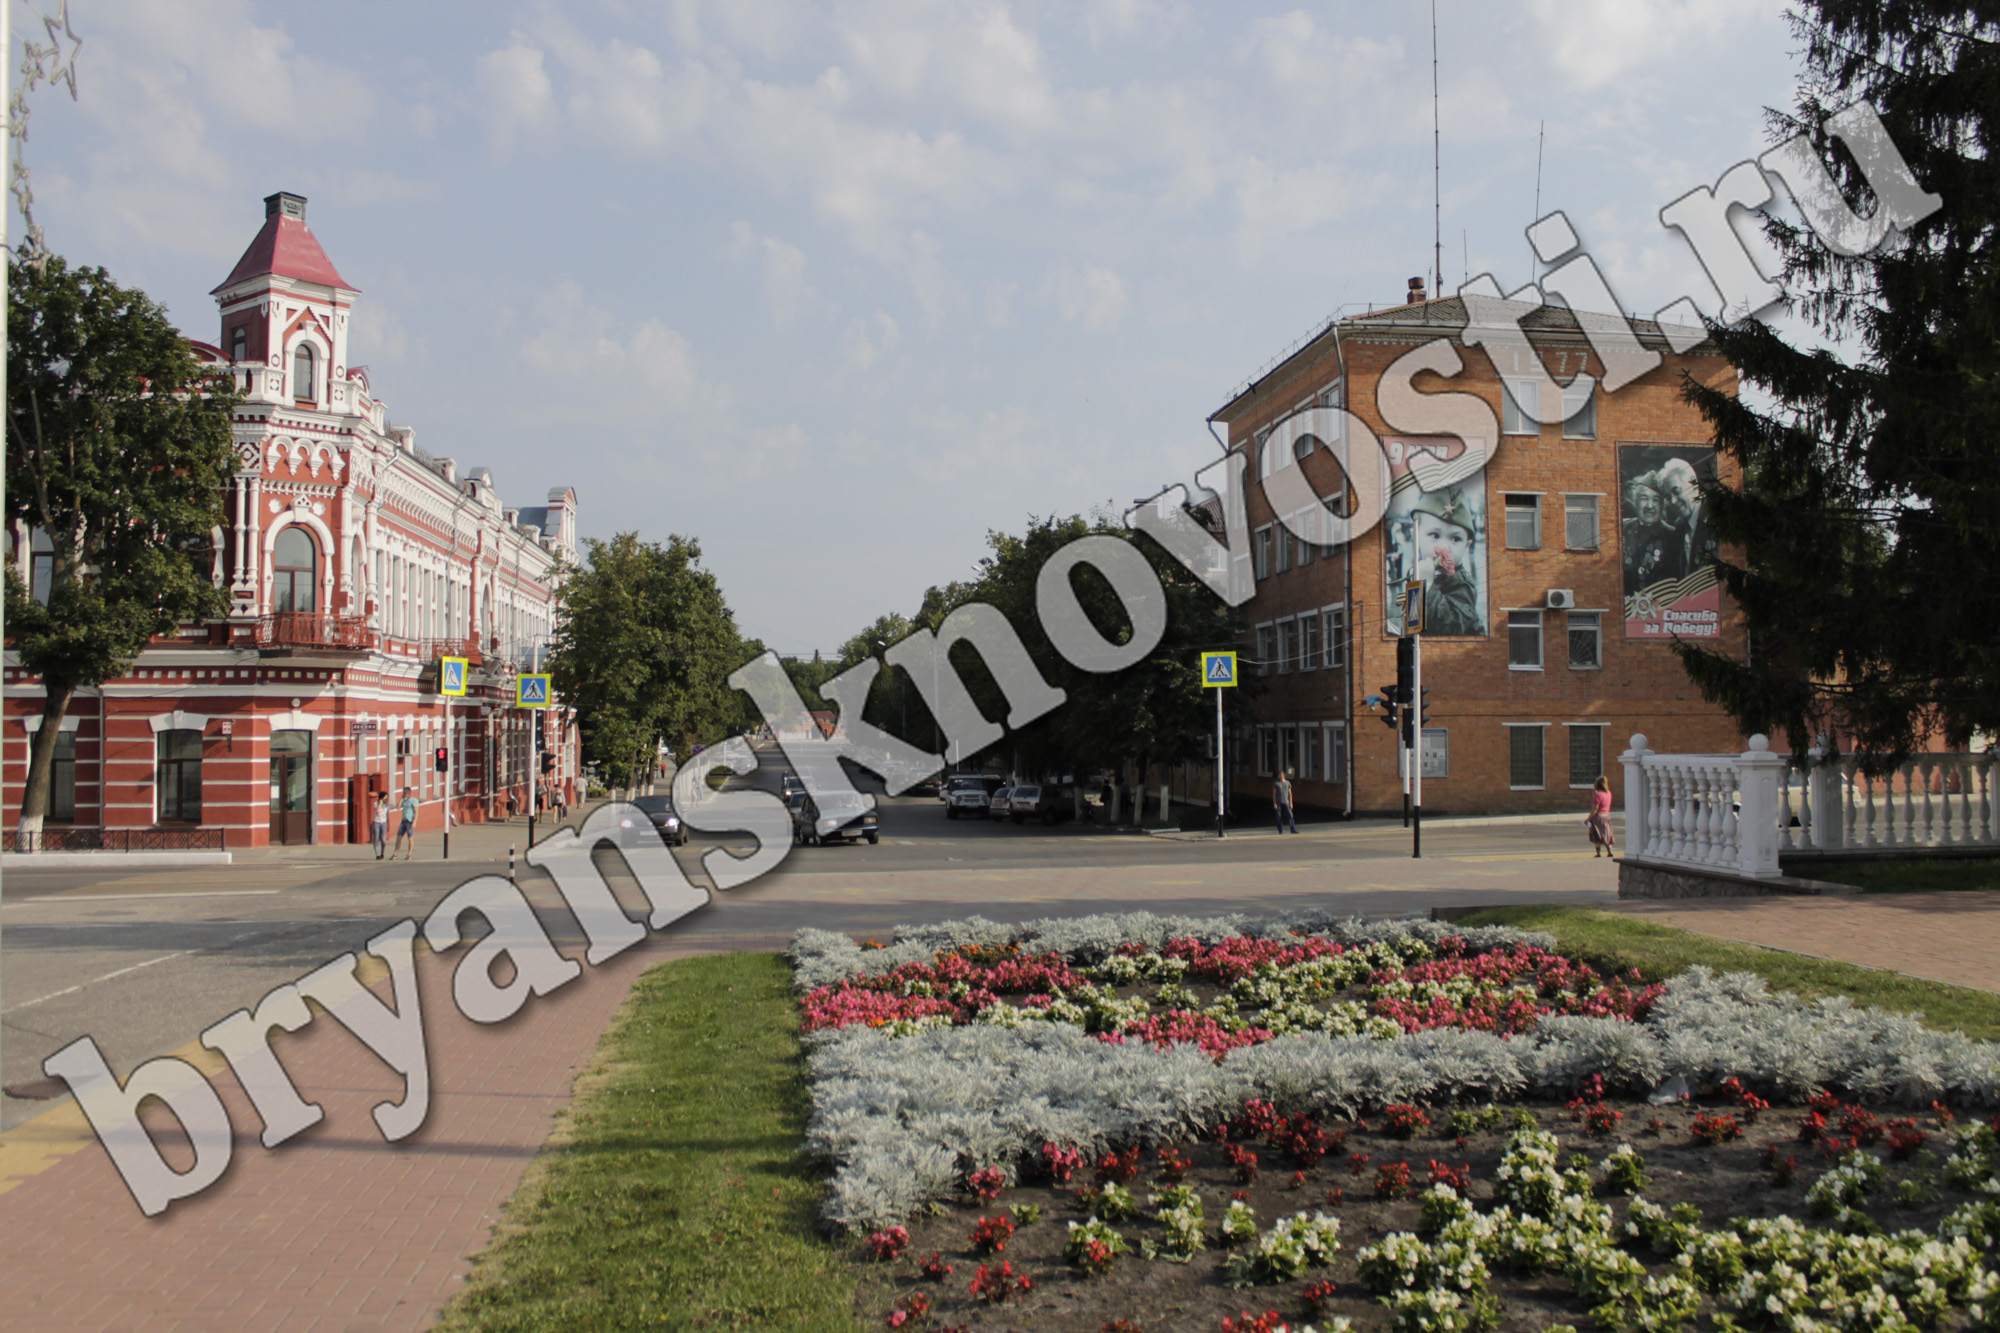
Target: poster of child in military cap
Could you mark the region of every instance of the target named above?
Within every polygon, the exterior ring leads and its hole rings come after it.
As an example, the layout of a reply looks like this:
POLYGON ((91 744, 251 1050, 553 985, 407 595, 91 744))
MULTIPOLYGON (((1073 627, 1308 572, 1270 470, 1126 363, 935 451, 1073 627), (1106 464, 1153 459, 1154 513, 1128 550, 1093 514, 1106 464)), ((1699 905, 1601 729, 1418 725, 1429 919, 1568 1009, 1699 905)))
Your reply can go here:
POLYGON ((1721 592, 1713 564, 1714 544, 1707 522, 1700 488, 1716 476, 1715 451, 1707 446, 1620 444, 1621 547, 1624 570, 1624 617, 1626 638, 1714 638, 1720 633, 1721 592))
POLYGON ((1487 530, 1483 472, 1425 491, 1404 460, 1412 448, 1421 448, 1422 441, 1396 441, 1405 447, 1391 451, 1391 493, 1384 519, 1385 631, 1395 637, 1402 633, 1402 592, 1408 579, 1421 579, 1425 586, 1425 632, 1426 637, 1481 636, 1487 635, 1487 530))

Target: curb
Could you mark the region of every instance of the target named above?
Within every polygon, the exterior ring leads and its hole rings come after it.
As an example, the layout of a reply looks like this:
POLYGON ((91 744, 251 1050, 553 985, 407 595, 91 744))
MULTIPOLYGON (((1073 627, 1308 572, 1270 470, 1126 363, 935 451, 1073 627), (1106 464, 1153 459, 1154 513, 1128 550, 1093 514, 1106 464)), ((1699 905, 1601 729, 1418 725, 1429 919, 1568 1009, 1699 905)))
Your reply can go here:
POLYGON ((23 853, 0 853, 0 869, 15 871, 41 869, 53 870, 75 869, 81 866, 181 867, 227 865, 233 864, 233 854, 228 851, 187 851, 124 852, 90 850, 86 851, 23 853))
MULTIPOLYGON (((1561 824, 1580 821, 1580 816, 1566 812, 1547 814, 1475 816, 1451 816, 1423 819, 1424 828, 1455 828, 1489 826, 1561 824)), ((1400 826, 1393 816, 1360 818, 1349 821, 1304 825, 1297 836, 1327 837, 1346 832, 1400 830, 1400 826)), ((1213 830, 1187 831, 1164 829, 1144 831, 1151 837, 1180 842, 1218 842, 1213 830)), ((1286 836, 1260 826, 1230 830, 1229 839, 1260 839, 1286 836)), ((1622 813, 1614 813, 1614 827, 1623 829, 1622 813)))

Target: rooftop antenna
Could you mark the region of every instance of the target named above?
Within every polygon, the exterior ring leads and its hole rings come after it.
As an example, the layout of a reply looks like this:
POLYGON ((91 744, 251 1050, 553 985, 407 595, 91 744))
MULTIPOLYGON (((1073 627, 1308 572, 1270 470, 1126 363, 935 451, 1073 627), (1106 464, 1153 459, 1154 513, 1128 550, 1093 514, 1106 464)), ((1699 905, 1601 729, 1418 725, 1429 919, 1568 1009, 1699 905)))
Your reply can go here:
POLYGON ((1439 111, 1438 48, 1436 0, 1431 1, 1433 60, 1434 164, 1434 263, 1432 293, 1433 299, 1441 295, 1442 274, 1441 219, 1441 141, 1439 111))
MULTIPOLYGON (((1541 216, 1539 201, 1542 171, 1544 137, 1545 133, 1545 120, 1538 123, 1537 167, 1533 213, 1531 217, 1531 223, 1539 221, 1541 216)), ((1539 282, 1539 258, 1534 254, 1531 243, 1531 282, 1539 282)))

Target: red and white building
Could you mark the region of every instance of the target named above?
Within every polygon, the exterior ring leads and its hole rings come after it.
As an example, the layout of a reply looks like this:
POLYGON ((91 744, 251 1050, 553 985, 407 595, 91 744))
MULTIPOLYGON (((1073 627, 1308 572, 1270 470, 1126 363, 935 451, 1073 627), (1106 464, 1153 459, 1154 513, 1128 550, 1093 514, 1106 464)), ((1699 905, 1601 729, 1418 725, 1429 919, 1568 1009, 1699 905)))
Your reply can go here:
MULTIPOLYGON (((70 827, 75 845, 91 845, 93 830, 214 829, 228 846, 366 841, 370 792, 414 790, 423 830, 486 819, 529 808, 537 788, 575 795, 577 736, 564 711, 514 708, 516 674, 541 667, 555 623, 558 567, 577 553, 575 492, 558 486, 535 508, 505 508, 488 473, 420 450, 409 427, 391 424, 364 367, 349 364, 349 323, 358 291, 339 274, 306 224, 306 199, 286 192, 268 197, 264 225, 215 295, 220 311, 220 344, 191 343, 199 359, 231 368, 243 397, 233 427, 237 467, 210 549, 213 581, 229 595, 228 616, 154 640, 127 675, 77 696, 64 723, 47 831, 70 827), (469 659, 465 697, 438 693, 441 657, 469 659), (544 738, 556 768, 544 778, 537 755, 544 738)), ((41 725, 42 689, 11 651, 6 654, 3 772, 8 827, 19 814, 31 734, 41 725)), ((41 534, 14 532, 11 547, 23 578, 35 587, 41 534)))

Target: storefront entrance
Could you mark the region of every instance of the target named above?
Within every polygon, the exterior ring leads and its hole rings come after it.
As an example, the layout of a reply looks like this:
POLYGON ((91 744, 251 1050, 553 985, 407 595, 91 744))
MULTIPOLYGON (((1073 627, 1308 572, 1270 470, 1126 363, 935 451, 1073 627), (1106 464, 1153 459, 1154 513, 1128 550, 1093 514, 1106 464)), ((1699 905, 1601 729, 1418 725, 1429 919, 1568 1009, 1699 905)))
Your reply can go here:
POLYGON ((314 810, 314 786, 312 778, 312 749, 314 733, 306 730, 279 730, 272 733, 270 747, 270 782, 271 786, 270 839, 273 844, 298 845, 312 842, 314 810))

